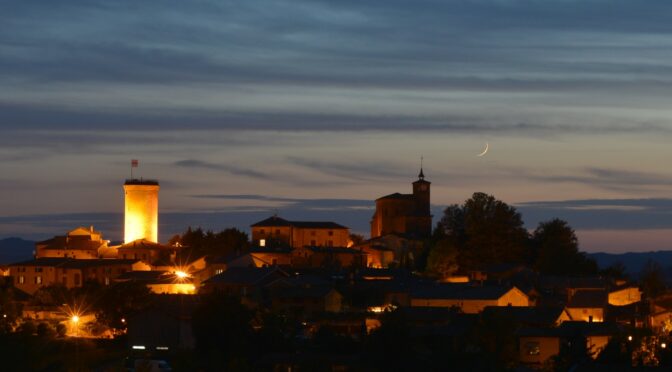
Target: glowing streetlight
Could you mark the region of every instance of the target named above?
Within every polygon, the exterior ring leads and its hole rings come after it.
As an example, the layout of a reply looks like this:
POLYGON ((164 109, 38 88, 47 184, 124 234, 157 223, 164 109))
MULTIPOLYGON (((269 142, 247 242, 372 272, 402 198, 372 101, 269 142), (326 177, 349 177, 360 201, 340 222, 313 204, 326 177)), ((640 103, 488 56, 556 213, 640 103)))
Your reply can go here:
POLYGON ((71 321, 76 324, 79 322, 80 318, 78 315, 74 315, 71 317, 71 321))
POLYGON ((661 343, 661 348, 665 349, 666 347, 666 343, 662 342, 664 343, 661 343))
POLYGON ((178 270, 174 272, 176 273, 175 274, 178 278, 183 279, 189 277, 189 274, 183 271, 179 270, 178 270))
POLYGON ((629 340, 627 341, 632 341, 633 339, 633 338, 630 334, 627 339, 629 340))

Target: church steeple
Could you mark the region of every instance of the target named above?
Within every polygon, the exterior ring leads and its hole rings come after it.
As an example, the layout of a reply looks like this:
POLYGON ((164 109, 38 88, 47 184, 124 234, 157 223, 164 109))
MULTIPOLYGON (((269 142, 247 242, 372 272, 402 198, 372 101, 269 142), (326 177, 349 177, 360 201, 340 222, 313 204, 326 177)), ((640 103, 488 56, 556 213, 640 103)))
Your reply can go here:
POLYGON ((418 176, 419 180, 424 180, 425 175, 424 177, 423 166, 423 161, 424 157, 422 156, 421 156, 420 172, 418 176))

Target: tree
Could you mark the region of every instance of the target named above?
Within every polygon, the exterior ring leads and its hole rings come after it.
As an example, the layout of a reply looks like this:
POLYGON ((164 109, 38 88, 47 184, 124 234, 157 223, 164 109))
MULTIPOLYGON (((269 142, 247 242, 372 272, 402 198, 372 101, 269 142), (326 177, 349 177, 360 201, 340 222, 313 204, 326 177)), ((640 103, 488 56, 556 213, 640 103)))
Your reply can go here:
POLYGON ((250 244, 248 235, 245 233, 235 228, 228 228, 216 233, 209 230, 204 232, 202 228, 192 229, 190 226, 187 231, 180 236, 174 236, 170 241, 171 245, 180 245, 184 247, 180 253, 180 261, 187 262, 191 260, 205 255, 220 256, 224 256, 234 254, 238 255, 249 251, 250 244))
POLYGON ((197 352, 201 354, 208 370, 234 370, 244 365, 250 357, 249 353, 253 352, 254 333, 250 322, 254 314, 239 302, 237 298, 223 295, 219 293, 214 293, 203 298, 201 302, 194 312, 192 318, 193 333, 195 338, 197 352))
POLYGON ((578 250, 578 240, 573 229, 564 221, 556 218, 550 221, 540 223, 534 232, 532 238, 533 251, 532 256, 536 269, 545 274, 558 275, 589 275, 596 274, 597 270, 597 266, 595 262, 587 257, 578 250))
POLYGON ((649 298, 654 298, 665 292, 667 287, 663 270, 657 262, 649 259, 646 263, 641 273, 640 279, 642 290, 645 296, 649 298))
POLYGON ((431 248, 427 262, 427 272, 440 278, 445 278, 450 276, 458 270, 458 246, 451 240, 453 239, 445 238, 440 240, 431 248))
POLYGON ((490 195, 477 192, 461 206, 453 205, 446 208, 443 216, 437 227, 440 233, 451 239, 458 249, 460 266, 466 268, 473 268, 484 264, 504 262, 525 262, 525 249, 528 238, 528 233, 524 227, 520 214, 512 207, 490 195))

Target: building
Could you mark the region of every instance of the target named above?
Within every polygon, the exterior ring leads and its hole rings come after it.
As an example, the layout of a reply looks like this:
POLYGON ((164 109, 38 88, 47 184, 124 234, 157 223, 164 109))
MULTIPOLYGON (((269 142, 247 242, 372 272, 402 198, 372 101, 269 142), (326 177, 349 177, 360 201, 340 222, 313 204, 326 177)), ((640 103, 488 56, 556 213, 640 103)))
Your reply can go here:
POLYGON ((529 306, 529 300, 527 296, 516 287, 488 286, 474 286, 450 283, 452 284, 442 284, 422 286, 415 290, 411 294, 411 307, 455 307, 460 308, 462 312, 469 314, 481 313, 486 307, 493 306, 529 306))
POLYGON ((260 247, 285 248, 320 247, 347 247, 351 245, 349 234, 349 228, 333 222, 291 221, 286 220, 277 216, 273 216, 251 225, 253 245, 260 247))
POLYGON ((404 194, 396 193, 381 197, 376 200, 376 209, 371 221, 371 239, 390 234, 398 234, 417 239, 423 239, 427 237, 431 234, 432 222, 432 216, 430 210, 430 182, 425 180, 424 174, 421 168, 417 181, 413 182, 413 194, 404 194))
POLYGON ((151 242, 158 242, 158 205, 159 183, 154 180, 131 179, 126 181, 123 187, 125 195, 125 207, 124 242, 127 243, 140 239, 147 240, 151 242))
POLYGON ((111 250, 108 246, 109 240, 102 240, 102 234, 94 229, 92 225, 88 228, 84 227, 79 227, 62 236, 56 236, 50 239, 36 243, 35 258, 57 258, 94 259, 101 258, 106 255, 106 251, 111 250))
POLYGON ((124 244, 120 246, 116 247, 117 251, 117 258, 124 259, 142 260, 149 264, 153 264, 159 261, 173 262, 176 255, 176 247, 164 245, 143 239, 138 239, 124 244))
POLYGON ((41 288, 57 284, 61 284, 67 288, 74 288, 81 287, 85 281, 92 280, 104 285, 110 285, 115 278, 129 271, 138 270, 149 270, 149 266, 137 260, 109 259, 98 259, 78 260, 70 258, 41 258, 9 265, 10 274, 14 281, 14 287, 32 295, 41 288))

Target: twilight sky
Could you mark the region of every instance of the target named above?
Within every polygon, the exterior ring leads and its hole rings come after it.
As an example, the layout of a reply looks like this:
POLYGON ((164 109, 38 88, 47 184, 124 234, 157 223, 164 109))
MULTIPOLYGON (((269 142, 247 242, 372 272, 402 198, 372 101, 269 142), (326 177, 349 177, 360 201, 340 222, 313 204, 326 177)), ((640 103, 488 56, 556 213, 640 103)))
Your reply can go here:
POLYGON ((44 239, 80 225, 94 224, 111 240, 121 239, 122 185, 132 158, 141 159, 137 174, 161 181, 161 235, 163 239, 194 224, 217 230, 230 225, 243 228, 275 211, 288 218, 333 220, 365 234, 375 198, 393 192, 409 192, 422 154, 437 217, 446 204, 463 202, 475 191, 485 191, 519 208, 529 228, 554 216, 566 219, 577 230, 583 250, 608 252, 672 249, 672 172, 669 167, 672 137, 672 2, 661 0, 531 0, 389 1, 249 0, 243 1, 17 0, 0 3, 0 235, 44 239), (475 157, 488 141, 491 150, 484 158, 475 157))

